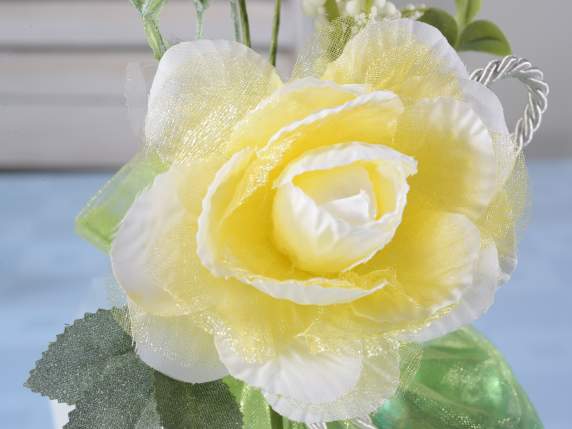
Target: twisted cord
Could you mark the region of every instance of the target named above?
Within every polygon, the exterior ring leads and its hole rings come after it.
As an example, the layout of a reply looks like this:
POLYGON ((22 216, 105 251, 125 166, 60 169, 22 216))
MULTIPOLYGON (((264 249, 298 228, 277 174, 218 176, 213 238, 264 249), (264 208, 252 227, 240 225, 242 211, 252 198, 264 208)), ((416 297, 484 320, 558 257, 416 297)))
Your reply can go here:
POLYGON ((549 85, 543 80, 544 76, 542 71, 532 65, 528 60, 512 56, 508 56, 501 59, 493 60, 483 68, 475 70, 471 75, 471 79, 488 87, 497 81, 510 78, 515 78, 521 81, 527 89, 528 93, 528 103, 525 109, 523 117, 519 119, 515 127, 514 134, 519 152, 531 142, 535 133, 541 124, 542 117, 547 108, 547 99, 549 92, 549 85))

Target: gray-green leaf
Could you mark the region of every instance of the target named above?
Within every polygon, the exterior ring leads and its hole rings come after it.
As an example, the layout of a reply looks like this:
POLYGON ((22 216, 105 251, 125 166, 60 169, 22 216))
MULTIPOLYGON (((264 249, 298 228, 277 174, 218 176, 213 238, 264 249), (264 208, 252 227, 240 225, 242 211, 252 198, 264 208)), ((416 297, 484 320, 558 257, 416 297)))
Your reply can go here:
POLYGON ((153 370, 147 366, 132 351, 127 354, 111 358, 102 373, 100 382, 91 387, 76 404, 76 408, 69 414, 69 421, 63 429, 104 428, 127 429, 145 428, 146 429, 159 428, 160 424, 153 393, 153 370))
POLYGON ((475 17, 481 9, 481 0, 456 0, 456 5, 457 11, 456 16, 459 27, 462 28, 466 27, 475 17))
POLYGON ((82 396, 84 392, 100 382, 101 376, 112 358, 122 356, 131 352, 133 348, 131 339, 115 321, 112 311, 106 310, 100 310, 93 314, 86 314, 84 318, 76 321, 70 326, 66 327, 63 333, 57 336, 56 341, 50 344, 32 371, 25 385, 33 391, 58 401, 74 405, 82 396))
POLYGON ((208 383, 192 384, 176 381, 155 371, 154 381, 155 387, 155 396, 157 403, 157 409, 163 426, 167 429, 206 429, 210 428, 225 429, 242 429, 242 416, 238 404, 225 383, 220 380, 208 383))
POLYGON ((451 46, 456 46, 458 35, 458 25, 454 18, 444 10, 436 8, 428 8, 419 20, 419 21, 424 22, 433 26, 440 30, 442 34, 446 37, 451 46))
POLYGON ((504 34, 497 25, 489 21, 479 20, 469 24, 462 33, 459 41, 458 50, 463 51, 475 51, 484 52, 500 56, 510 55, 512 51, 510 44, 504 34))

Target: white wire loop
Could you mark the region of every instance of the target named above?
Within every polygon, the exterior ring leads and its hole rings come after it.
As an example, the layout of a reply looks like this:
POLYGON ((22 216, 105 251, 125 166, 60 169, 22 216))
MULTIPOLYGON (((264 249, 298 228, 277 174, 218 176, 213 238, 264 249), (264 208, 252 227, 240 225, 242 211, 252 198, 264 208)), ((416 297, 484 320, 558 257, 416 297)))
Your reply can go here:
POLYGON ((525 86, 528 92, 528 102, 522 118, 518 120, 514 132, 514 137, 519 151, 531 142, 535 133, 541 124, 543 115, 547 108, 547 100, 549 92, 549 86, 544 80, 544 75, 542 71, 535 67, 526 59, 513 56, 508 56, 501 59, 494 60, 490 62, 483 68, 475 70, 471 75, 471 79, 488 87, 489 87, 495 82, 505 79, 516 78, 525 86))

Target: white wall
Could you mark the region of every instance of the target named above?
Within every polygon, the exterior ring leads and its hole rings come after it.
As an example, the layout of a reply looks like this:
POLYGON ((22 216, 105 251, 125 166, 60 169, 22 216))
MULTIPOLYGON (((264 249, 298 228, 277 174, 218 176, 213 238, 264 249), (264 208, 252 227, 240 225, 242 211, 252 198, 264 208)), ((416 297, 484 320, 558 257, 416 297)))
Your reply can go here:
MULTIPOLYGON (((126 63, 151 60, 137 14, 127 0, 0 0, 0 168, 30 168, 115 166, 125 162, 137 149, 140 143, 132 131, 124 104, 124 84, 126 63)), ((525 56, 544 70, 552 88, 549 111, 544 124, 528 153, 534 156, 572 156, 572 147, 568 123, 571 118, 570 47, 572 43, 572 2, 557 0, 544 3, 537 0, 484 0, 484 9, 481 16, 495 21, 504 29, 512 43, 516 55, 525 56)), ((194 14, 191 0, 170 0, 162 15, 162 26, 172 41, 191 39, 194 31, 194 14)), ((290 68, 297 47, 303 38, 302 26, 307 29, 300 17, 298 0, 286 0, 281 36, 282 55, 278 64, 284 69, 290 68)), ((266 53, 271 28, 272 0, 249 0, 254 45, 266 53)), ((207 16, 207 36, 232 38, 226 0, 215 0, 207 16)), ((500 84, 497 89, 507 108, 507 116, 512 123, 520 115, 526 101, 524 90, 515 84, 509 85, 500 84)), ((464 56, 471 68, 484 64, 492 58, 479 53, 464 56)), ((423 0, 427 3, 452 10, 454 0, 423 0)), ((401 6, 410 1, 400 1, 401 6)))
MULTIPOLYGON (((548 156, 555 157, 572 156, 572 2, 565 0, 483 0, 483 9, 479 17, 494 21, 504 30, 512 45, 514 55, 525 57, 545 72, 545 77, 552 87, 549 99, 549 108, 542 126, 528 150, 529 156, 548 156)), ((506 85, 499 83, 498 93, 501 97, 507 112, 507 117, 513 123, 521 114, 526 102, 525 94, 519 85, 506 85)), ((464 56, 468 64, 473 68, 483 65, 493 57, 472 53, 464 56)), ((426 3, 454 11, 454 0, 427 0, 426 3)))
MULTIPOLYGON (((128 160, 139 147, 140 142, 131 129, 124 98, 126 66, 131 62, 155 63, 146 42, 139 16, 128 0, 0 0, 0 168, 71 168, 117 166, 128 160)), ((167 38, 173 42, 192 39, 194 35, 195 14, 192 0, 169 0, 161 15, 161 23, 167 38)), ((273 1, 249 0, 253 46, 265 54, 268 50, 272 23, 273 1)), ((279 64, 287 68, 291 66, 299 32, 293 23, 302 24, 294 1, 284 0, 284 25, 281 32, 282 49, 279 64)), ((213 0, 211 8, 207 12, 206 37, 231 39, 233 35, 228 2, 224 0, 213 0)))

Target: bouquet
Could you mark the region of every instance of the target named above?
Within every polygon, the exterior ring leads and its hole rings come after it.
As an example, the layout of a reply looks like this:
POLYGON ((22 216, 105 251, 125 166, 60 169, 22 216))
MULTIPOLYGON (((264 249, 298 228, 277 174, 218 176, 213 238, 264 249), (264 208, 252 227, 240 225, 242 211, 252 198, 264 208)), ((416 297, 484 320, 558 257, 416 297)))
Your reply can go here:
POLYGON ((526 200, 526 170, 522 150, 539 126, 548 90, 541 73, 525 60, 509 56, 469 75, 456 50, 476 50, 501 55, 510 55, 510 45, 500 29, 489 21, 475 20, 481 1, 457 0, 457 17, 435 8, 410 6, 401 11, 385 0, 303 0, 304 11, 315 17, 315 34, 301 54, 288 81, 281 80, 276 70, 281 0, 277 0, 269 59, 251 49, 246 1, 230 0, 237 41, 203 39, 202 19, 209 2, 195 0, 198 20, 197 40, 168 46, 156 22, 163 0, 131 0, 141 15, 150 45, 159 63, 149 95, 143 149, 90 201, 77 220, 78 233, 110 255, 113 273, 112 308, 87 315, 69 326, 49 346, 30 374, 28 388, 73 407, 66 428, 320 428, 509 429, 542 427, 532 405, 497 350, 469 325, 489 309, 500 285, 507 282, 516 266, 517 231, 526 200), (486 85, 505 77, 516 77, 529 87, 530 101, 513 134, 506 125, 501 102, 486 85))

